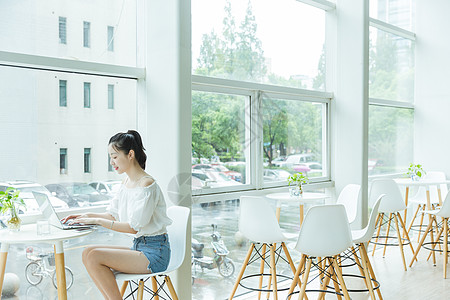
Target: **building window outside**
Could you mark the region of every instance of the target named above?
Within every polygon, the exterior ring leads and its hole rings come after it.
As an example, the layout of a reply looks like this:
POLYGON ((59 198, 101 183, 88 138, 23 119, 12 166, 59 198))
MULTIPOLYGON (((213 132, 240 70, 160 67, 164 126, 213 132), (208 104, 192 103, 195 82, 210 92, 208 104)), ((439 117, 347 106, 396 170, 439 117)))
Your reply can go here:
POLYGON ((112 26, 108 26, 107 29, 107 47, 108 51, 114 52, 114 27, 112 26))
POLYGON ((67 174, 67 148, 60 148, 60 174, 67 174))
POLYGON ((59 43, 62 44, 67 44, 66 33, 67 33, 66 26, 67 22, 65 17, 59 17, 59 43))
POLYGON ((90 108, 91 106, 91 83, 87 82, 84 82, 84 107, 86 108, 90 108))
POLYGON ((90 22, 83 21, 83 46, 89 48, 90 48, 90 22))
POLYGON ((114 109, 114 85, 110 84, 108 86, 108 109, 114 109))
POLYGON ((91 148, 84 148, 84 173, 90 173, 91 171, 91 148))
POLYGON ((65 80, 59 80, 59 106, 62 107, 67 107, 67 81, 65 80))

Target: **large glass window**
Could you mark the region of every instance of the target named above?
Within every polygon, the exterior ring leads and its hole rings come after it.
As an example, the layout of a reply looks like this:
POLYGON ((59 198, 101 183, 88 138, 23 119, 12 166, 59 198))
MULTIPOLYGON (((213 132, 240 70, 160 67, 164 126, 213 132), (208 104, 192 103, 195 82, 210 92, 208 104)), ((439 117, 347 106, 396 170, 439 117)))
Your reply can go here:
POLYGON ((287 177, 293 173, 300 172, 306 174, 310 178, 327 176, 326 160, 326 134, 324 124, 326 117, 326 104, 292 100, 285 100, 281 97, 273 98, 264 94, 262 105, 263 125, 263 138, 264 164, 263 176, 264 182, 281 181, 286 183, 287 177))
POLYGON ((372 98, 401 101, 413 103, 414 99, 414 42, 410 40, 388 33, 370 26, 370 41, 369 64, 369 97, 372 98))
POLYGON ((246 129, 250 128, 246 120, 245 107, 248 107, 249 97, 226 94, 193 91, 192 96, 192 189, 207 189, 229 187, 227 188, 237 187, 250 182, 250 178, 247 178, 246 171, 248 147, 250 147, 250 142, 246 137, 246 129))
POLYGON ((406 30, 413 31, 415 30, 415 0, 370 0, 370 17, 399 27, 406 30))
POLYGON ((293 0, 277 1, 252 1, 224 0, 220 1, 192 0, 192 57, 193 73, 201 75, 294 87, 321 90, 325 90, 325 65, 324 52, 325 30, 325 11, 293 0))
POLYGON ((411 162, 413 162, 413 155, 414 113, 413 109, 390 107, 374 105, 369 105, 369 175, 404 173, 411 162))
MULTIPOLYGON (((63 182, 81 182, 86 184, 93 181, 102 182, 109 180, 120 180, 121 176, 105 167, 108 140, 114 134, 130 128, 137 128, 137 111, 136 80, 89 75, 0 66, 0 92, 6 97, 0 97, 0 107, 9 108, 0 110, 0 138, 14 144, 17 150, 0 155, 0 178, 19 188, 20 184, 16 179, 26 180, 38 185, 46 187, 53 191, 64 190, 63 182), (59 103, 60 94, 58 88, 61 76, 72 88, 67 90, 67 98, 79 100, 77 105, 73 104, 61 109, 59 103), (86 81, 92 83, 91 92, 96 95, 97 104, 90 109, 84 109, 82 103, 83 85, 86 81), (106 86, 113 80, 117 83, 115 103, 117 110, 108 110, 106 86), (32 88, 23 89, 24 85, 32 88)), ((83 204, 61 193, 53 198, 57 207, 65 208, 58 203, 65 202, 70 207, 78 207, 83 204)), ((26 213, 38 213, 27 209, 26 213)))

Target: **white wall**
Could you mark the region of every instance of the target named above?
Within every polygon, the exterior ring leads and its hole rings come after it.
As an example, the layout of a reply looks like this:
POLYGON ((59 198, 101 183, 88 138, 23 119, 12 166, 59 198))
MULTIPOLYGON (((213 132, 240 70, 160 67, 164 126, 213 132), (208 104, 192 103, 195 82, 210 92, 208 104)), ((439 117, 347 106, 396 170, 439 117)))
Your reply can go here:
POLYGON ((416 87, 415 100, 415 152, 414 159, 416 163, 423 163, 425 170, 442 170, 450 177, 450 157, 449 153, 450 139, 447 133, 450 127, 450 53, 450 39, 449 35, 450 21, 448 14, 450 10, 450 0, 436 0, 434 1, 417 1, 417 21, 416 32, 417 36, 416 49, 416 76, 415 83, 416 87))

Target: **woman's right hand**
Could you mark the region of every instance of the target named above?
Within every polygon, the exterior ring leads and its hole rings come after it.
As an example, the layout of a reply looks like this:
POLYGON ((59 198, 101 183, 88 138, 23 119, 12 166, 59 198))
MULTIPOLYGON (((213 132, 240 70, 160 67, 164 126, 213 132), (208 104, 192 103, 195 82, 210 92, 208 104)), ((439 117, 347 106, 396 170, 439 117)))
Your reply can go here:
POLYGON ((89 214, 73 214, 61 219, 61 221, 64 225, 65 224, 71 220, 74 220, 70 223, 77 223, 73 221, 75 221, 75 219, 80 218, 88 218, 89 216, 89 214))

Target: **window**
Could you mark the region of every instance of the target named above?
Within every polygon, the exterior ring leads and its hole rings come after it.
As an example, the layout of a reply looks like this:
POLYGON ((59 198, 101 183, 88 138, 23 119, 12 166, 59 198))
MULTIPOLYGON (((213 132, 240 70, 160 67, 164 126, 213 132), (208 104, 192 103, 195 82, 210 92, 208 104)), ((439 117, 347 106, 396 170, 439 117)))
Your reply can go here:
POLYGON ((59 43, 62 44, 67 44, 67 38, 66 33, 67 35, 66 24, 66 18, 64 17, 59 17, 59 43))
POLYGON ((370 0, 370 17, 385 22, 403 29, 412 31, 415 30, 415 12, 416 0, 370 0))
POLYGON ((84 107, 86 108, 90 108, 91 104, 91 83, 87 82, 84 82, 84 107))
POLYGON ((83 21, 83 47, 90 48, 90 22, 83 21))
POLYGON ((114 27, 112 26, 108 26, 107 29, 107 47, 108 51, 114 51, 114 27))
POLYGON ((320 9, 310 6, 295 0, 277 1, 239 1, 235 0, 225 1, 203 1, 197 0, 192 2, 192 60, 193 74, 230 79, 318 90, 325 90, 325 60, 324 53, 325 31, 325 12, 320 9))
POLYGON ((59 80, 59 106, 62 107, 67 107, 67 81, 65 80, 59 80))
POLYGON ((246 175, 246 159, 250 145, 251 136, 246 136, 246 128, 250 128, 245 112, 245 107, 248 107, 249 97, 218 93, 212 93, 196 91, 192 93, 192 190, 202 189, 221 188, 226 187, 230 189, 238 188, 244 184, 249 183, 250 179, 246 175))
POLYGON ((112 84, 108 84, 108 109, 114 109, 114 85, 112 84))
POLYGON ((413 160, 414 128, 414 109, 374 105, 369 105, 369 175, 404 173, 405 170, 413 160))
POLYGON ((369 97, 372 98, 407 102, 414 103, 414 42, 408 39, 378 29, 374 27, 370 27, 370 41, 369 64, 369 97))
POLYGON ((91 171, 91 148, 84 148, 84 173, 90 173, 91 171))
POLYGON ((322 155, 326 154, 326 134, 324 126, 326 118, 326 104, 302 101, 288 100, 284 100, 281 95, 274 98, 270 95, 264 94, 262 104, 263 149, 264 169, 263 179, 265 183, 276 181, 280 181, 286 184, 287 177, 293 173, 300 172, 308 175, 310 179, 317 177, 323 177, 327 176, 326 158, 322 155))
POLYGON ((67 148, 60 148, 60 174, 67 174, 67 148))

